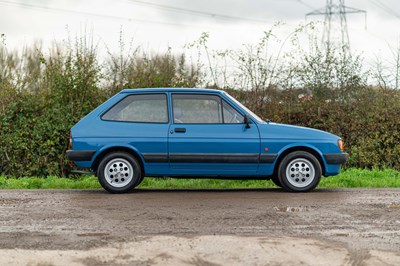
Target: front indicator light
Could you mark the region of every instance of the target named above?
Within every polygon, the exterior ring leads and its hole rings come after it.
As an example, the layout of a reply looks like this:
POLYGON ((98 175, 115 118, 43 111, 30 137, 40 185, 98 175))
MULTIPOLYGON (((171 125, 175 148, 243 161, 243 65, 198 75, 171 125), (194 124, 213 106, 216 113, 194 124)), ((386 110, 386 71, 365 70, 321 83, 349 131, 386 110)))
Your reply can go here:
POLYGON ((340 140, 339 138, 338 142, 338 146, 341 151, 344 151, 344 144, 341 138, 340 140))

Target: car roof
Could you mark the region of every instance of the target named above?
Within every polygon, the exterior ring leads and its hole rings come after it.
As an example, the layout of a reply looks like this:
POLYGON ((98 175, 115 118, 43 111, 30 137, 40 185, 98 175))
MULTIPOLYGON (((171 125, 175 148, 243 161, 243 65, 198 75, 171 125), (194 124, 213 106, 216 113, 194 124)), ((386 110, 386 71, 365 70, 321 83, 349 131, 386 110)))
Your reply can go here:
POLYGON ((198 93, 218 93, 220 94, 224 92, 221 90, 214 89, 200 88, 138 88, 136 89, 125 89, 120 92, 121 93, 132 93, 151 92, 191 92, 198 93))

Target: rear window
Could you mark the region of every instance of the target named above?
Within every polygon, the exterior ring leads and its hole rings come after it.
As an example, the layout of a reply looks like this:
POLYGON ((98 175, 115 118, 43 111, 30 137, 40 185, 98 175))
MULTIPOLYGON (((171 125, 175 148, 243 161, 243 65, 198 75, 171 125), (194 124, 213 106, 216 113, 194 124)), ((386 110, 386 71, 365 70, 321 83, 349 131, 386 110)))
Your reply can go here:
POLYGON ((103 120, 116 121, 133 122, 156 123, 168 123, 168 119, 167 98, 165 94, 142 94, 138 95, 130 95, 126 97, 119 102, 106 112, 102 117, 103 120))

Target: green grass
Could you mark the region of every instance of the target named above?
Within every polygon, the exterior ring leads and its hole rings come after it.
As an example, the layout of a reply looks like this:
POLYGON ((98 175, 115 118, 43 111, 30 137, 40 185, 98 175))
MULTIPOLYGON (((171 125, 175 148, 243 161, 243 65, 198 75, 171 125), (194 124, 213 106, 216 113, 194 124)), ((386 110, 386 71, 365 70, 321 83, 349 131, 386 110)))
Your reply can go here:
MULTIPOLYGON (((344 171, 338 176, 323 178, 319 186, 321 188, 400 188, 400 171, 388 169, 380 170, 374 169, 372 170, 351 168, 344 171)), ((101 188, 95 176, 82 176, 76 179, 64 178, 51 176, 46 178, 34 177, 12 178, 0 177, 0 189, 97 189, 101 188)), ((276 187, 271 181, 259 180, 246 180, 246 181, 198 179, 145 178, 139 188, 233 188, 269 188, 276 187)))
POLYGON ((77 179, 63 178, 52 176, 46 178, 36 177, 10 178, 7 178, 2 176, 0 178, 0 189, 87 189, 102 188, 94 176, 83 176, 77 179))
POLYGON ((365 169, 361 169, 351 168, 344 171, 340 174, 336 176, 332 177, 322 178, 321 182, 319 187, 330 188, 400 188, 400 171, 389 169, 378 170, 376 169, 371 170, 365 169))

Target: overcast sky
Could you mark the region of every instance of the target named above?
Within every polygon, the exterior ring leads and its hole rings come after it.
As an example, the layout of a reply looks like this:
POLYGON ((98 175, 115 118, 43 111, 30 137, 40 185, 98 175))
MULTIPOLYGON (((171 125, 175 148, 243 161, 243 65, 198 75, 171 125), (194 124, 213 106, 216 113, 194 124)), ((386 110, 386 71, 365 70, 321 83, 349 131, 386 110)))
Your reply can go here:
MULTIPOLYGON (((7 47, 12 48, 30 44, 37 39, 47 44, 54 40, 61 41, 67 37, 69 31, 72 36, 87 31, 93 31, 94 40, 99 41, 103 50, 105 45, 112 51, 117 50, 120 29, 124 32, 126 40, 134 39, 134 43, 155 51, 164 51, 169 45, 175 51, 179 52, 184 44, 196 40, 202 32, 210 32, 209 47, 217 49, 234 49, 245 43, 255 43, 262 35, 263 31, 269 28, 278 20, 287 24, 279 30, 283 36, 291 32, 300 23, 304 23, 306 13, 325 6, 326 0, 137 0, 4 0, 0 0, 0 34, 5 34, 7 47)), ((363 52, 365 57, 370 58, 382 55, 388 55, 388 46, 397 47, 400 39, 400 0, 347 0, 345 5, 367 11, 367 29, 365 29, 363 14, 349 14, 347 17, 352 50, 363 52)), ((323 20, 323 16, 307 18, 323 20)))

